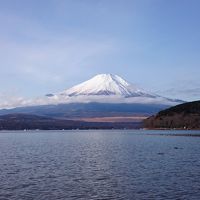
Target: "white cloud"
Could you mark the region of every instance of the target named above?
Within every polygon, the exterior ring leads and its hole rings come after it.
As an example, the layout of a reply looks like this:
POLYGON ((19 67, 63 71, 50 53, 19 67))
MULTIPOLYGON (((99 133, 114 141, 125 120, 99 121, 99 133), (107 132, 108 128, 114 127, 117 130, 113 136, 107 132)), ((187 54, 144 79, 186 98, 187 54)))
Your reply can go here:
POLYGON ((47 96, 28 99, 29 98, 26 99, 21 97, 13 96, 9 96, 9 99, 7 98, 8 96, 2 96, 1 98, 0 105, 0 109, 7 108, 11 108, 27 106, 49 105, 65 104, 74 103, 88 103, 92 102, 103 103, 120 103, 135 104, 133 103, 140 104, 163 104, 172 106, 177 104, 181 102, 172 101, 162 97, 151 98, 149 97, 133 97, 125 98, 122 96, 118 95, 104 96, 105 95, 97 96, 83 96, 76 96, 72 97, 66 96, 56 95, 52 97, 45 97, 47 96))

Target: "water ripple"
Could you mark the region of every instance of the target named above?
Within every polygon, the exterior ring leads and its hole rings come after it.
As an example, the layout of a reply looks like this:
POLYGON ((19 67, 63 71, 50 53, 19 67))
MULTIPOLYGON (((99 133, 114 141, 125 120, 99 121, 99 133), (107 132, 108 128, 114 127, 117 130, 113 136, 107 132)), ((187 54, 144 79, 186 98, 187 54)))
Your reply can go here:
MULTIPOLYGON (((57 199, 64 200, 91 200, 89 199, 98 200, 128 200, 137 199, 141 200, 178 199, 185 199, 196 200, 200 199, 200 154, 199 150, 200 138, 196 137, 170 137, 171 133, 165 132, 165 137, 163 137, 163 131, 149 134, 139 131, 123 131, 72 131, 60 132, 52 131, 48 132, 44 131, 30 132, 30 134, 22 132, 9 132, 0 134, 0 199, 4 200, 30 200, 34 199, 41 200, 53 200, 57 199)), ((178 132, 176 135, 181 134, 186 134, 178 132)))

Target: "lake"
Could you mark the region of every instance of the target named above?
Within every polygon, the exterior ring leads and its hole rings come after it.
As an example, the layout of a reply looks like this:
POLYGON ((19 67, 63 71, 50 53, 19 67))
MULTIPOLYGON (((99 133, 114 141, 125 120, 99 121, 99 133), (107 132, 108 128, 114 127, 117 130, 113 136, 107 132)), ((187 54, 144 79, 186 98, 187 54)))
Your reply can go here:
POLYGON ((54 200, 59 199, 80 200, 78 199, 88 200, 92 199, 97 200, 112 200, 124 200, 145 199, 143 200, 175 199, 200 200, 200 136, 200 131, 154 131, 132 130, 105 130, 101 131, 97 130, 91 130, 89 131, 5 131, 0 132, 0 200, 30 200, 34 199, 39 200, 54 200))

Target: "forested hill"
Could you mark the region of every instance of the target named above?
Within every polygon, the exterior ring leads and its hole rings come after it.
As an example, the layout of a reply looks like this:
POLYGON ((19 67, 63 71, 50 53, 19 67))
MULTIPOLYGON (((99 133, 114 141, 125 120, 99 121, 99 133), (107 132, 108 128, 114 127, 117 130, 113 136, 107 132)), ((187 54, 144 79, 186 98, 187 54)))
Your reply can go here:
POLYGON ((153 116, 150 117, 145 120, 144 119, 144 124, 145 128, 156 129, 165 128, 174 129, 200 129, 200 101, 193 101, 195 102, 191 102, 178 105, 159 112, 157 115, 153 116))

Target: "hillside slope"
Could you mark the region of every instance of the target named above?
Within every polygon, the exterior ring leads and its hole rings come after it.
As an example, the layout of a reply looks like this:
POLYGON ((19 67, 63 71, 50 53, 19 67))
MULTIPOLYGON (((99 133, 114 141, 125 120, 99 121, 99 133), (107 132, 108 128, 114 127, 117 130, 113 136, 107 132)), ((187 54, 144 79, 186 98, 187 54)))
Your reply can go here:
POLYGON ((147 128, 155 129, 159 128, 176 129, 200 129, 200 101, 195 101, 193 102, 186 103, 179 105, 175 106, 159 112, 157 115, 153 116, 150 117, 145 120, 144 121, 144 126, 147 128))

